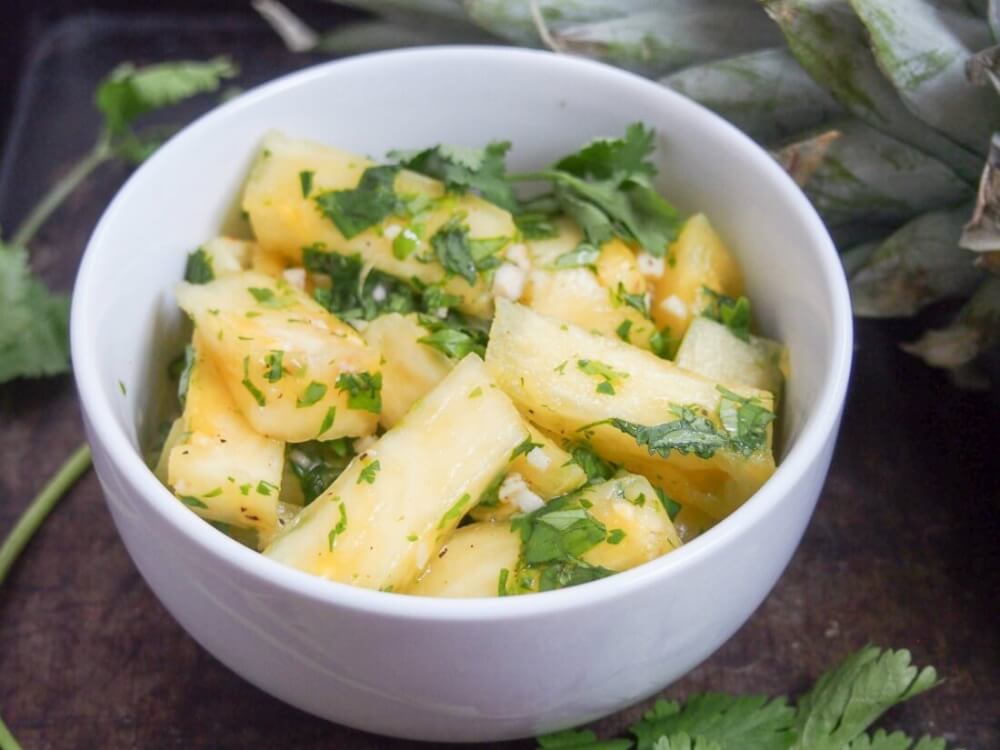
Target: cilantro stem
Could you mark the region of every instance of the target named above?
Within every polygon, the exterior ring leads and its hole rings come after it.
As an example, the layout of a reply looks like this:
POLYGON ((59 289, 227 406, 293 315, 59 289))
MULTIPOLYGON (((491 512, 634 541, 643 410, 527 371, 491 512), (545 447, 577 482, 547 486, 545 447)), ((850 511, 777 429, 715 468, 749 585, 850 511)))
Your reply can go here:
POLYGON ((102 164, 113 156, 110 137, 107 131, 104 131, 91 150, 71 168, 69 172, 56 182, 22 222, 12 237, 11 244, 18 246, 25 247, 39 229, 71 193, 94 171, 102 164))
MULTIPOLYGON (((82 444, 62 465, 57 472, 31 501, 0 546, 0 584, 1 586, 22 551, 37 531, 52 510, 69 489, 91 465, 91 453, 88 445, 82 444)), ((0 750, 21 750, 21 746, 0 717, 0 750)))

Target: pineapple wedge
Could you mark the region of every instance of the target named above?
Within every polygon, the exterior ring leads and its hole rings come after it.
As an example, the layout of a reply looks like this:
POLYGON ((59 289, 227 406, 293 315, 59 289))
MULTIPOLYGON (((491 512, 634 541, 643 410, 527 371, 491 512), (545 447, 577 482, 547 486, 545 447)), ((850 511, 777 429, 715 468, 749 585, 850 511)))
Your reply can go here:
POLYGON ((203 251, 207 257, 215 278, 222 278, 228 275, 239 273, 249 267, 251 258, 255 248, 254 243, 249 241, 223 236, 219 236, 202 244, 199 249, 203 251))
POLYGON ((748 341, 741 340, 724 325, 713 320, 700 316, 692 321, 681 343, 674 361, 677 366, 698 373, 715 381, 730 384, 741 384, 771 392, 777 399, 780 395, 787 366, 787 354, 784 346, 778 342, 760 337, 750 336, 748 341))
MULTIPOLYGON (((499 300, 485 360, 494 378, 532 422, 547 431, 573 441, 589 437, 594 449, 602 456, 644 476, 682 503, 694 504, 716 519, 726 516, 753 494, 774 471, 770 425, 766 426, 766 442, 747 456, 731 447, 723 437, 719 414, 724 398, 716 382, 628 345, 540 315, 523 306, 499 300), (632 436, 604 422, 615 417, 635 425, 650 426, 677 420, 674 408, 691 407, 700 411, 710 420, 721 445, 707 457, 671 450, 666 458, 652 454, 632 436)), ((773 412, 773 395, 747 387, 731 388, 741 398, 755 398, 762 407, 773 412)))
MULTIPOLYGON (((680 538, 648 480, 640 476, 626 475, 585 489, 559 501, 563 505, 558 511, 578 512, 582 509, 605 528, 606 537, 581 555, 584 563, 617 572, 629 569, 667 553, 681 546, 680 538)), ((480 522, 458 529, 406 593, 425 596, 458 597, 490 597, 535 589, 537 569, 521 568, 522 535, 507 522, 488 523, 480 522)))
POLYGON ((647 285, 639 272, 634 253, 619 240, 611 240, 603 246, 595 262, 596 271, 584 267, 559 269, 555 265, 559 257, 576 249, 584 237, 579 227, 568 218, 555 221, 558 236, 527 242, 533 268, 529 275, 523 303, 542 314, 559 319, 605 335, 622 338, 636 346, 650 349, 650 338, 658 332, 653 322, 634 307, 627 304, 624 295, 643 294, 647 285))
POLYGON ((462 297, 461 311, 480 317, 490 317, 493 299, 481 278, 471 285, 461 277, 447 275, 439 262, 422 262, 417 259, 430 251, 430 239, 438 229, 456 214, 463 214, 471 239, 513 238, 517 231, 509 212, 473 195, 446 195, 441 182, 402 169, 395 178, 394 191, 402 198, 422 196, 427 204, 412 217, 394 216, 350 238, 345 238, 332 221, 321 213, 314 199, 327 191, 348 190, 357 187, 363 172, 374 163, 362 157, 331 147, 272 132, 266 135, 245 188, 242 205, 249 216, 257 241, 265 250, 279 252, 300 266, 303 247, 319 243, 334 252, 360 255, 366 264, 403 279, 415 278, 427 284, 444 281, 444 291, 462 297), (395 238, 407 230, 413 234, 413 251, 406 255, 394 252, 395 238), (309 195, 304 195, 302 173, 312 174, 309 195))
POLYGON ((223 379, 208 355, 203 337, 195 333, 195 359, 191 370, 183 415, 172 430, 166 447, 166 482, 176 495, 198 515, 208 520, 229 524, 235 527, 256 530, 261 537, 275 532, 279 522, 279 497, 284 455, 284 444, 254 431, 230 396, 223 379))
POLYGON ((373 380, 377 378, 378 358, 353 328, 335 318, 307 295, 286 282, 253 272, 245 272, 200 285, 181 283, 175 292, 180 305, 195 323, 207 355, 212 358, 230 394, 254 429, 270 437, 290 442, 367 435, 374 432, 378 417, 378 394, 373 380))
POLYGON ((734 297, 743 294, 743 275, 736 260, 703 214, 696 214, 687 220, 677 240, 668 250, 665 268, 655 287, 651 312, 658 326, 668 328, 672 338, 681 339, 692 319, 699 315, 710 302, 702 287, 707 287, 715 292, 734 297))
POLYGON ((495 597, 499 594, 500 571, 506 569, 510 574, 516 569, 521 547, 520 535, 512 531, 509 523, 497 523, 479 522, 457 529, 413 585, 408 588, 405 593, 421 596, 447 597, 452 598, 495 597))
POLYGON ((356 458, 323 494, 303 510, 263 552, 277 561, 322 577, 368 588, 401 591, 413 583, 493 478, 509 463, 513 449, 525 439, 523 423, 512 403, 492 381, 481 359, 471 353, 397 424, 367 450, 356 458), (482 395, 470 398, 478 388, 482 395))
POLYGON ((416 315, 402 315, 395 313, 375 318, 364 330, 362 334, 370 348, 380 356, 383 385, 382 410, 378 420, 387 429, 398 423, 414 404, 436 386, 452 369, 454 362, 434 348, 418 341, 429 334, 427 329, 420 325, 416 315))

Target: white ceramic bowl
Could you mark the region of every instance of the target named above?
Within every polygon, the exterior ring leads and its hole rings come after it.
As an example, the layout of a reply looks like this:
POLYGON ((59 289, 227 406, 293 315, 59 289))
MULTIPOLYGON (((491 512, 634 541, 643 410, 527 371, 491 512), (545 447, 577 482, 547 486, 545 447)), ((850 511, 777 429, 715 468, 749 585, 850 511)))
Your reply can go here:
POLYGON ((807 200, 768 155, 723 120, 661 86, 603 65, 547 53, 501 48, 424 48, 370 55, 318 66, 252 90, 204 117, 176 136, 135 173, 107 209, 87 248, 77 280, 72 311, 72 349, 77 383, 95 463, 115 524, 137 568, 167 609, 200 644, 238 674, 283 701, 330 720, 382 734, 436 741, 499 740, 554 730, 608 714, 663 688, 706 658, 740 627, 772 588, 799 542, 827 473, 846 389, 851 355, 851 317, 845 281, 831 241, 807 200), (191 513, 157 481, 140 456, 167 357, 175 353, 178 312, 171 293, 189 250, 215 234, 236 196, 260 137, 271 127, 379 157, 391 148, 410 148, 442 142, 478 145, 499 137, 515 143, 510 162, 515 170, 543 165, 594 137, 619 134, 634 120, 658 129, 659 186, 683 211, 705 211, 741 260, 761 328, 790 346, 792 373, 785 398, 781 464, 762 490, 729 518, 679 551, 622 574, 575 588, 524 597, 483 600, 420 599, 331 583, 282 566, 233 542, 191 513))

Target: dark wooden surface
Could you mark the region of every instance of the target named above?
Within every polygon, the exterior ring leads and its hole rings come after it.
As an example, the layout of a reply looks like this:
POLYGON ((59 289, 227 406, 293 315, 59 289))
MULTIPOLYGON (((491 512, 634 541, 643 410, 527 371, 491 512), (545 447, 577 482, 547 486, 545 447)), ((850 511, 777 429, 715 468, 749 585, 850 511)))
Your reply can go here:
MULTIPOLYGON (((997 395, 961 393, 897 349, 894 343, 916 331, 915 325, 862 323, 858 327, 857 360, 840 443, 817 513, 787 573, 751 621, 711 659, 665 693, 675 697, 706 689, 796 694, 827 666, 864 642, 911 648, 918 663, 936 664, 946 681, 931 694, 889 714, 887 724, 916 733, 942 734, 969 748, 1000 748, 1000 462, 997 395)), ((0 712, 27 748, 403 748, 407 743, 359 733, 320 721, 279 703, 235 677, 195 644, 164 611, 133 568, 112 527, 95 477, 90 473, 71 492, 28 549, 0 596, 0 712)), ((45 186, 92 142, 97 122, 88 105, 94 81, 121 59, 149 60, 230 52, 244 64, 243 86, 313 61, 286 54, 257 21, 242 15, 163 24, 159 18, 86 16, 54 27, 37 39, 25 81, 0 174, 0 222, 11 228, 45 186)), ((82 438, 72 381, 62 378, 0 386, 0 533, 4 533, 40 485, 82 438)), ((34 264, 56 288, 69 289, 87 234, 126 173, 108 166, 58 213, 34 244, 34 264)), ((620 733, 646 707, 637 706, 596 725, 601 734, 620 733)), ((184 116, 209 106, 199 101, 184 116)))

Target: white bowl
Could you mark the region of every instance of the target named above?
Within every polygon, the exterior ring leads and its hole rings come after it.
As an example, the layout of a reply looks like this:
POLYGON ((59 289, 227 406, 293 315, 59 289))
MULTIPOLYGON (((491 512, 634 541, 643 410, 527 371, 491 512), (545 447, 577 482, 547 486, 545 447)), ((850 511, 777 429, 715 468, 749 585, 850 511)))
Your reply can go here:
POLYGON ((542 52, 482 47, 437 48, 368 55, 321 65, 252 90, 207 115, 173 138, 133 175, 108 208, 92 236, 77 278, 72 311, 72 350, 78 388, 98 474, 118 531, 141 574, 168 610, 201 645, 242 677, 285 702, 327 719, 377 733, 434 741, 502 740, 555 730, 608 714, 658 691, 708 657, 742 625, 774 585, 804 532, 828 469, 848 380, 852 334, 848 292, 837 256, 823 225, 801 192, 765 152, 719 117, 659 85, 607 66, 542 52), (176 501, 143 462, 140 445, 150 431, 152 403, 162 389, 164 362, 174 353, 179 316, 172 294, 189 251, 214 234, 231 207, 261 136, 271 128, 380 157, 390 148, 411 148, 442 142, 479 145, 496 138, 513 141, 512 170, 541 166, 593 137, 620 134, 635 120, 658 129, 659 187, 684 211, 704 210, 742 261, 757 320, 767 333, 789 344, 792 370, 784 404, 783 453, 777 472, 753 498, 721 524, 676 552, 632 570, 575 588, 516 598, 473 600, 424 599, 360 589, 315 578, 265 558, 222 535, 176 501))

